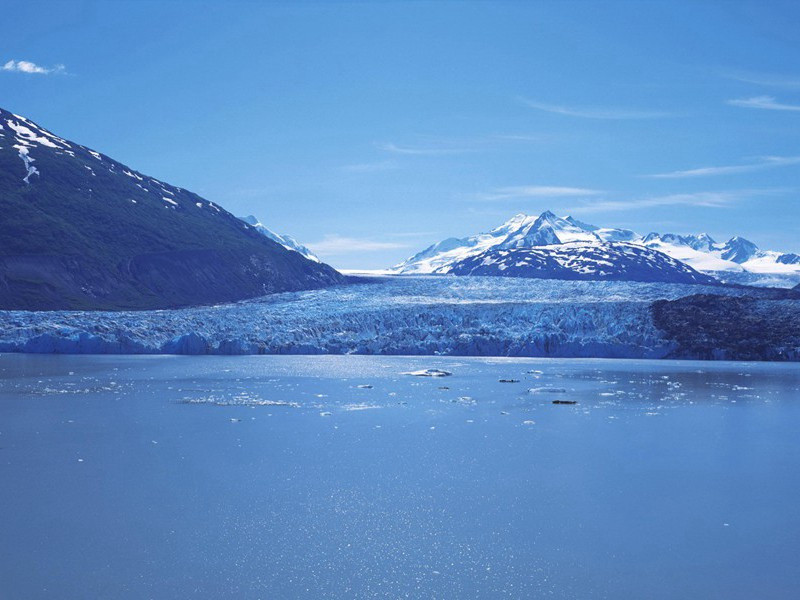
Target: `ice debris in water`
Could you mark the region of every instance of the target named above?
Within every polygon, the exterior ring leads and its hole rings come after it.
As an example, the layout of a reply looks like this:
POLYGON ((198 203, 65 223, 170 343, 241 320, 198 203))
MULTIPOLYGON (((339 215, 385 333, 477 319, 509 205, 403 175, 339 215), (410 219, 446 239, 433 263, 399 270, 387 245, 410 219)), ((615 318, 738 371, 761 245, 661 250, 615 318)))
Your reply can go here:
POLYGON ((546 387, 537 387, 535 388, 529 388, 527 392, 533 394, 540 393, 565 393, 568 391, 564 388, 546 387))
POLYGON ((299 408, 300 404, 296 402, 262 399, 256 396, 251 396, 248 394, 238 394, 230 398, 214 396, 215 395, 208 396, 191 398, 191 397, 184 398, 181 402, 187 404, 213 404, 219 406, 282 406, 295 408, 299 408))
POLYGON ((418 376, 427 377, 440 377, 449 376, 453 374, 450 372, 438 369, 424 369, 420 370, 400 373, 406 375, 418 376))

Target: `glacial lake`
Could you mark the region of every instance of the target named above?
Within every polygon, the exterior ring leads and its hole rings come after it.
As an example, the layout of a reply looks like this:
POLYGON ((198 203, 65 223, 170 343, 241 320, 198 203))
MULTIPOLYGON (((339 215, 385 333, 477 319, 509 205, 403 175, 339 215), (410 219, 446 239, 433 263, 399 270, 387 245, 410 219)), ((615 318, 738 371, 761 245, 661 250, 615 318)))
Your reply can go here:
POLYGON ((662 361, 341 356, 174 357, 4 355, 0 356, 0 597, 4 599, 165 598, 332 598, 795 599, 800 589, 800 367, 795 364, 713 363, 662 361), (423 369, 442 369, 452 376, 430 377, 402 374, 423 369))

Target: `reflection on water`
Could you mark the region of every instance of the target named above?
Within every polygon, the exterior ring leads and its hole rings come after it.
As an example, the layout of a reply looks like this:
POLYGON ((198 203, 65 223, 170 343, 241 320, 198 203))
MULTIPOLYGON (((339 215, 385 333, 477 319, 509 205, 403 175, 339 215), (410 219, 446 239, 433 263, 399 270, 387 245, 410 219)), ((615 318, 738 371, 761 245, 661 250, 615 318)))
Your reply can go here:
POLYGON ((724 363, 404 357, 145 357, 4 355, 0 357, 0 576, 7 598, 166 597, 205 598, 504 597, 603 598, 793 598, 800 581, 794 560, 800 535, 800 516, 792 509, 800 488, 800 369, 793 365, 724 363), (433 377, 410 374, 434 368, 453 375, 433 377))

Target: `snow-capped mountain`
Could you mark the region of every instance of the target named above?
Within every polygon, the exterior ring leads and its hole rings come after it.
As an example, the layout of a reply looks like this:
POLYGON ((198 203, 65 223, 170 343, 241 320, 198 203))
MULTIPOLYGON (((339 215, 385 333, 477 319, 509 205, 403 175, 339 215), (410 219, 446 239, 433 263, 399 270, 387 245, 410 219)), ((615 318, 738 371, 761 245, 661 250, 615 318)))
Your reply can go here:
POLYGON ((253 215, 239 218, 244 222, 252 226, 263 235, 272 240, 280 244, 287 249, 297 252, 306 258, 317 263, 321 262, 319 258, 310 250, 292 237, 288 235, 283 235, 275 233, 263 224, 253 215))
POLYGON ((668 254, 702 271, 711 272, 800 275, 800 257, 796 254, 761 250, 752 242, 744 238, 736 236, 723 243, 718 243, 707 234, 691 235, 683 235, 650 233, 641 240, 641 244, 668 254))
POLYGON ((623 242, 577 241, 533 247, 520 247, 507 249, 493 248, 479 254, 470 256, 443 268, 438 272, 456 275, 488 275, 545 279, 631 281, 702 284, 711 285, 718 283, 714 278, 698 272, 685 264, 662 253, 639 245, 623 242))
MULTIPOLYGON (((707 234, 685 235, 651 233, 644 236, 628 229, 602 228, 568 217, 558 217, 549 210, 538 216, 518 214, 502 225, 486 233, 464 238, 451 238, 433 245, 394 267, 393 272, 400 274, 437 274, 453 272, 456 264, 491 250, 549 247, 577 242, 600 244, 611 242, 625 242, 665 254, 699 271, 711 274, 755 273, 759 274, 800 275, 800 255, 761 250, 750 241, 740 237, 734 237, 724 243, 718 243, 707 234)), ((476 261, 469 261, 470 266, 476 261)))
POLYGON ((156 308, 239 300, 273 292, 315 288, 342 282, 344 278, 332 268, 309 260, 262 235, 216 204, 197 195, 134 170, 98 152, 59 137, 26 118, 0 109, 0 309, 37 309, 156 308))

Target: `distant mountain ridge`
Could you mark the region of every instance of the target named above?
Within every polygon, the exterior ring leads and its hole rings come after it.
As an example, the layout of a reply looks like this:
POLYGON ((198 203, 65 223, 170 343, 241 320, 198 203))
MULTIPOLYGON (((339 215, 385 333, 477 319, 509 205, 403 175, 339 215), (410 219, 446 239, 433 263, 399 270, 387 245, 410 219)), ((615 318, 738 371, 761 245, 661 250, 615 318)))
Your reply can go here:
POLYGON ((450 238, 429 247, 394 267, 393 272, 400 274, 440 274, 464 270, 463 264, 474 265, 474 258, 488 251, 528 248, 553 248, 575 242, 602 244, 624 242, 664 254, 696 270, 709 274, 722 272, 739 273, 791 274, 800 276, 800 255, 761 250, 753 242, 737 236, 720 245, 709 234, 686 235, 651 233, 643 236, 631 230, 616 228, 602 228, 579 221, 570 216, 560 217, 548 210, 537 216, 518 214, 490 232, 464 238, 450 238))
POLYGON ((443 272, 454 275, 487 275, 544 279, 626 281, 680 283, 714 285, 717 281, 666 255, 641 246, 623 242, 594 242, 577 241, 544 246, 501 249, 493 248, 456 262, 443 272))
POLYGON ((275 233, 263 224, 253 215, 249 215, 245 217, 239 217, 242 221, 252 226, 263 235, 288 249, 299 253, 306 258, 314 262, 321 263, 320 259, 310 250, 292 237, 288 235, 275 233))
POLYGON ((328 266, 311 261, 263 235, 216 204, 193 193, 142 174, 98 152, 59 137, 26 118, 0 108, 0 309, 82 309, 159 308, 240 300, 274 292, 316 288, 344 282, 344 277, 328 266))

